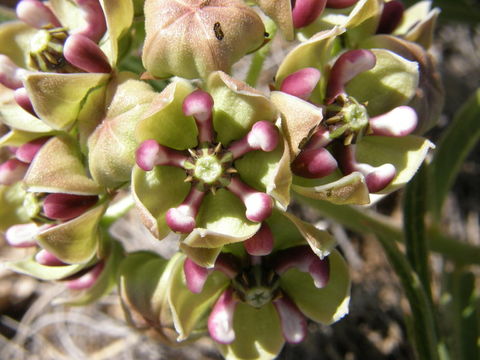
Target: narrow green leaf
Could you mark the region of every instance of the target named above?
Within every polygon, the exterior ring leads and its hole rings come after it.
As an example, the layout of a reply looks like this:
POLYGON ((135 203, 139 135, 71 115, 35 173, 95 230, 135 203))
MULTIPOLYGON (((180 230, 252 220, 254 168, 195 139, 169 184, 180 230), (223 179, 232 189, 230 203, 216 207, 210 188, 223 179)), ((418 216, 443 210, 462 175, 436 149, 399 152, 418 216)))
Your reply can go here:
POLYGON ((425 215, 427 198, 426 197, 426 189, 427 175, 425 167, 422 167, 407 186, 405 191, 404 208, 404 226, 406 253, 408 259, 413 269, 417 272, 431 303, 430 274, 428 262, 428 250, 425 227, 425 215))
POLYGON ((399 250, 395 242, 390 239, 379 236, 377 236, 393 268, 400 280, 406 296, 409 302, 413 319, 416 319, 413 323, 413 329, 415 349, 419 359, 424 360, 435 360, 439 358, 437 347, 436 329, 433 312, 427 295, 418 276, 413 270, 403 253, 399 250))
POLYGON ((443 202, 457 175, 463 162, 470 151, 480 138, 480 88, 466 102, 457 113, 452 123, 444 134, 439 142, 432 162, 430 166, 432 185, 432 191, 431 198, 430 209, 439 219, 443 202))

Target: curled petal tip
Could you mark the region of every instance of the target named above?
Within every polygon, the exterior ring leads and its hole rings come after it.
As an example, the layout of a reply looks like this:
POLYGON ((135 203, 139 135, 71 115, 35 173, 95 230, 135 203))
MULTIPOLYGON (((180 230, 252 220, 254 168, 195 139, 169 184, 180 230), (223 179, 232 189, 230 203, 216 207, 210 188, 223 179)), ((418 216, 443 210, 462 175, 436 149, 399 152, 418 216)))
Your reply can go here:
POLYGON ((384 164, 380 166, 375 168, 366 175, 366 182, 369 192, 374 193, 382 190, 389 185, 396 175, 396 171, 395 167, 391 164, 384 164))
POLYGON ((23 179, 28 169, 28 164, 25 163, 17 159, 13 158, 8 160, 0 165, 0 185, 12 185, 19 181, 23 179))
POLYGON ((369 123, 372 130, 375 135, 379 135, 397 137, 406 136, 415 130, 418 120, 417 115, 414 109, 408 106, 400 106, 395 108, 387 113, 371 118, 370 117, 369 123))
POLYGON ((35 261, 36 261, 40 264, 46 266, 62 266, 66 265, 66 264, 56 257, 56 256, 44 249, 41 249, 35 256, 35 261))
POLYGON ((90 208, 96 204, 98 200, 98 196, 90 196, 61 193, 53 193, 46 196, 43 203, 43 211, 46 217, 53 219, 64 221, 70 220, 83 214, 90 208))
POLYGON ((58 20, 51 10, 42 1, 36 0, 21 0, 17 5, 16 10, 16 14, 18 18, 27 24, 35 28, 40 29, 46 26, 51 25, 57 27, 62 26, 58 20))
POLYGON ((279 315, 281 323, 282 333, 286 341, 290 343, 295 344, 302 342, 306 338, 308 330, 307 329, 307 321, 305 316, 301 312, 292 300, 291 300, 284 295, 273 302, 276 309, 279 315))
POLYGON ((261 192, 257 192, 249 195, 245 197, 246 215, 247 219, 254 222, 261 222, 268 218, 271 215, 273 207, 273 201, 270 196, 266 194, 261 192))
POLYGON ((20 224, 14 225, 8 228, 5 234, 5 238, 8 244, 13 247, 20 248, 31 247, 36 246, 36 237, 39 231, 39 227, 34 223, 27 223, 25 224, 20 224))
POLYGON ((233 297, 233 292, 231 289, 227 289, 221 294, 208 318, 208 328, 210 336, 217 342, 223 344, 231 344, 235 339, 235 333, 233 327, 233 318, 237 302, 233 297))
POLYGON ((247 140, 252 149, 256 149, 261 150, 267 152, 273 151, 277 147, 279 138, 278 135, 278 131, 275 125, 268 121, 259 121, 254 124, 251 130, 247 135, 247 140))
POLYGON ((324 148, 305 149, 298 155, 292 164, 292 171, 297 175, 307 178, 320 178, 331 174, 338 166, 337 162, 330 152, 324 148))
POLYGON ((202 90, 195 90, 186 97, 182 105, 182 110, 186 116, 194 116, 201 120, 208 119, 211 115, 214 103, 212 96, 208 93, 202 90))
POLYGON ((107 57, 97 44, 86 36, 79 34, 75 34, 69 36, 65 42, 64 47, 64 56, 69 63, 82 70, 91 73, 110 73, 112 70, 107 57))
POLYGON ((205 194, 203 191, 198 190, 193 186, 189 193, 181 205, 175 208, 171 208, 167 211, 166 216, 166 221, 171 230, 181 233, 189 233, 195 229, 196 224, 195 218, 197 214, 205 194))
POLYGON ((264 256, 269 254, 272 252, 274 241, 273 234, 268 224, 264 222, 258 232, 250 238, 243 242, 245 249, 247 253, 253 256, 264 256))
POLYGON ((357 49, 355 50, 350 50, 342 54, 335 62, 331 70, 327 88, 327 97, 326 101, 328 104, 333 102, 337 96, 345 92, 344 87, 348 82, 361 73, 371 69, 376 65, 376 58, 374 53, 369 50, 361 49, 357 49))
POLYGON ((187 286, 190 291, 194 293, 199 293, 201 292, 206 281, 208 277, 209 273, 208 269, 205 268, 198 265, 190 259, 186 258, 184 264, 184 272, 187 286))
POLYGON ((66 283, 67 288, 74 290, 83 290, 91 288, 95 283, 100 276, 104 268, 104 262, 102 261, 97 264, 86 273, 74 279, 68 280, 66 283))
POLYGON ((97 0, 75 0, 77 4, 82 10, 85 21, 85 25, 83 28, 75 29, 73 33, 85 36, 95 42, 97 42, 102 38, 105 33, 107 29, 106 21, 104 13, 99 1, 97 0))
POLYGON ((292 14, 293 24, 295 28, 301 28, 306 26, 310 24, 316 20, 318 16, 322 13, 325 7, 327 0, 296 0, 292 10, 292 14))
POLYGON ((136 162, 139 167, 145 171, 149 171, 153 169, 155 165, 169 165, 174 166, 181 167, 183 163, 187 158, 186 156, 181 153, 177 151, 161 145, 156 141, 152 139, 144 141, 139 147, 136 151, 136 162))
POLYGON ((321 76, 320 71, 315 68, 304 68, 293 73, 286 77, 283 81, 281 85, 280 90, 281 91, 300 98, 304 100, 308 100, 319 81, 321 76))

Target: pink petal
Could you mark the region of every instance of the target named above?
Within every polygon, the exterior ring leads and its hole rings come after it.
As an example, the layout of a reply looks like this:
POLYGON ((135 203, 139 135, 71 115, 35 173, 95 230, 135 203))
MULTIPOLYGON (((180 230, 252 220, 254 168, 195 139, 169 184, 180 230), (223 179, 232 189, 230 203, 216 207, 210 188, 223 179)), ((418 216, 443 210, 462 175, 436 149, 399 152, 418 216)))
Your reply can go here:
POLYGON ((22 0, 17 4, 16 11, 17 17, 24 22, 29 25, 37 29, 41 29, 49 25, 53 25, 55 27, 59 27, 62 25, 60 23, 49 7, 46 6, 42 1, 36 0, 22 0))
POLYGON ((46 266, 65 266, 66 264, 56 257, 56 256, 44 249, 41 249, 35 256, 35 260, 40 264, 46 266))
POLYGON ((383 8, 379 24, 377 30, 377 34, 389 34, 393 32, 395 28, 399 25, 403 17, 404 12, 405 8, 402 2, 397 0, 392 0, 383 4, 383 8))
POLYGON ((190 259, 186 257, 184 264, 184 268, 183 266, 187 286, 190 291, 194 293, 201 293, 201 292, 209 274, 209 270, 205 268, 198 265, 190 259))
POLYGON ((196 223, 195 218, 198 212, 200 206, 205 195, 205 192, 199 190, 194 187, 192 187, 189 193, 181 205, 175 208, 171 208, 167 211, 166 216, 166 222, 169 227, 173 231, 181 233, 190 233, 196 227, 196 223))
POLYGON ((370 128, 375 135, 379 135, 397 137, 405 136, 414 131, 417 125, 417 115, 414 109, 408 106, 400 106, 395 108, 387 113, 369 119, 370 128))
POLYGON ((29 165, 17 159, 13 158, 8 160, 0 165, 0 185, 12 185, 19 181, 23 180, 24 177, 28 169, 29 165))
POLYGON ((272 122, 266 121, 260 121, 255 123, 245 137, 235 141, 230 144, 228 151, 232 153, 234 159, 236 159, 251 151, 258 150, 268 152, 272 151, 277 147, 279 139, 278 131, 276 127, 272 122))
POLYGON ((230 289, 226 289, 222 294, 217 301, 208 319, 208 328, 210 336, 217 342, 223 344, 231 344, 235 339, 235 335, 233 327, 233 317, 237 302, 233 297, 233 291, 230 289))
POLYGON ((66 283, 67 288, 74 290, 83 290, 91 288, 99 278, 104 268, 104 262, 102 261, 97 264, 91 269, 87 272, 79 277, 71 280, 67 280, 66 283))
POLYGON ((5 234, 5 238, 8 244, 13 247, 18 248, 32 247, 37 245, 36 238, 39 231, 39 227, 34 223, 27 223, 25 224, 20 224, 14 225, 8 228, 5 234))
POLYGON ((308 332, 307 329, 307 321, 305 317, 294 303, 285 295, 273 301, 273 303, 280 317, 282 333, 287 342, 294 344, 302 342, 306 337, 308 332))
POLYGON ((43 211, 46 216, 52 219, 66 221, 72 219, 81 215, 97 203, 98 199, 98 196, 91 196, 71 194, 61 193, 53 193, 46 196, 43 203, 43 211))
POLYGON ((308 149, 301 151, 292 164, 292 171, 297 175, 307 178, 320 178, 329 175, 338 168, 337 162, 330 152, 324 148, 318 148, 316 149, 308 149))
POLYGON ((28 163, 32 163, 33 159, 38 152, 41 148, 50 138, 51 137, 43 137, 36 139, 24 144, 17 149, 16 153, 16 157, 23 162, 28 163))
POLYGON ((287 93, 291 95, 296 96, 304 100, 308 100, 311 94, 317 85, 321 77, 321 73, 318 69, 309 67, 310 68, 304 68, 293 73, 286 77, 281 84, 280 91, 287 93))
POLYGON ((357 0, 327 0, 327 2, 326 7, 328 8, 341 9, 349 7, 353 5, 359 1, 357 0))
POLYGON ((156 140, 150 139, 142 142, 136 152, 136 164, 142 169, 146 171, 152 170, 154 166, 163 165, 182 167, 186 159, 188 157, 179 151, 160 145, 156 140))
POLYGON ((257 233, 250 238, 243 242, 245 249, 247 253, 253 256, 262 256, 267 255, 271 253, 273 248, 274 240, 273 234, 270 228, 266 222, 263 222, 261 227, 257 233))
POLYGON ((271 215, 273 207, 273 201, 270 196, 265 193, 259 192, 248 186, 237 177, 232 177, 230 182, 227 188, 234 194, 241 199, 246 207, 246 218, 255 222, 262 222, 271 215))
POLYGON ((214 102, 210 94, 201 90, 196 90, 187 96, 184 100, 182 107, 182 109, 185 115, 194 117, 199 131, 199 142, 212 142, 214 138, 212 117, 212 113, 214 102))
POLYGON ((292 14, 293 24, 295 28, 299 28, 304 27, 310 24, 316 20, 318 16, 322 13, 325 7, 327 0, 296 0, 292 10, 292 14))
POLYGON ((29 72, 26 70, 17 66, 7 55, 0 54, 0 84, 1 84, 10 89, 17 89, 23 87, 23 79, 29 72))
POLYGON ((84 35, 77 34, 75 35, 70 35, 65 42, 64 47, 64 55, 66 60, 75 67, 90 73, 110 73, 112 70, 107 57, 97 44, 84 35))
POLYGON ((97 42, 102 38, 106 31, 107 27, 104 13, 102 8, 98 0, 74 0, 77 4, 83 11, 84 18, 87 24, 82 28, 73 30, 72 34, 77 34, 85 36, 95 42, 97 42))

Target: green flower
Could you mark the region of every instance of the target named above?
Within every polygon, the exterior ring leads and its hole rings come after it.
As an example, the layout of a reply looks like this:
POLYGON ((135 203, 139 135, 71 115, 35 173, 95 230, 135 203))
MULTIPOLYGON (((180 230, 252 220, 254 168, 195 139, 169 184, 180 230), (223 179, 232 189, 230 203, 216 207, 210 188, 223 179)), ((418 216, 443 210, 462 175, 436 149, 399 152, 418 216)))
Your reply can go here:
POLYGON ((222 245, 247 239, 257 231, 262 221, 269 216, 274 206, 285 208, 289 202, 290 175, 288 150, 275 123, 278 115, 275 107, 264 95, 221 72, 216 72, 210 76, 205 90, 195 90, 188 82, 176 81, 155 97, 136 128, 137 140, 141 145, 137 151, 137 167, 133 170, 132 189, 145 223, 156 237, 163 238, 172 230, 183 234, 182 248, 205 264, 211 264, 222 245))

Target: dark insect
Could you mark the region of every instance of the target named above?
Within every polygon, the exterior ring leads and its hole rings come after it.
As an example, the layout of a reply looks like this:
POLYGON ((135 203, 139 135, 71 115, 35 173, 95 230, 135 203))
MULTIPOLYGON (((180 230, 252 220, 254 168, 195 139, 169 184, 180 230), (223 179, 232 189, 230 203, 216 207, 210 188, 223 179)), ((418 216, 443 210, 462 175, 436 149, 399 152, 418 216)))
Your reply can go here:
POLYGON ((224 38, 224 34, 221 28, 221 26, 219 22, 216 22, 214 25, 213 29, 216 37, 218 40, 222 40, 224 38))

